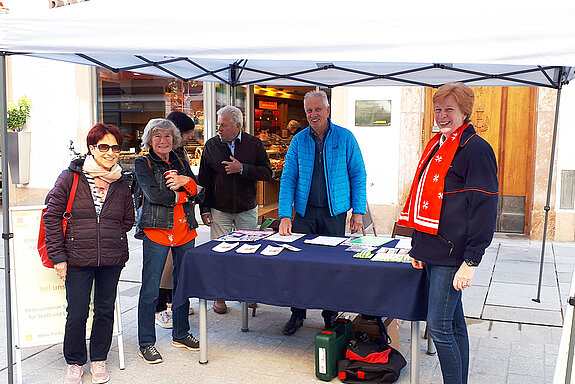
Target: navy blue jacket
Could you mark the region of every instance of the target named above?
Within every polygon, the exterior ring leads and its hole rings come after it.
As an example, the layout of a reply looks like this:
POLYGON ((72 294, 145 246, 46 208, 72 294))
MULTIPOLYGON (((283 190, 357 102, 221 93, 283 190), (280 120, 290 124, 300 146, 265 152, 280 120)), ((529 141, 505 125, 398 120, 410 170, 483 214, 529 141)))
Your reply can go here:
POLYGON ((497 215, 498 193, 497 165, 495 155, 489 143, 475 133, 474 126, 470 125, 462 134, 460 144, 445 178, 444 192, 438 231, 437 236, 417 231, 413 231, 411 256, 416 259, 431 264, 447 266, 460 266, 465 258, 480 263, 486 248, 490 245, 494 233, 497 215))

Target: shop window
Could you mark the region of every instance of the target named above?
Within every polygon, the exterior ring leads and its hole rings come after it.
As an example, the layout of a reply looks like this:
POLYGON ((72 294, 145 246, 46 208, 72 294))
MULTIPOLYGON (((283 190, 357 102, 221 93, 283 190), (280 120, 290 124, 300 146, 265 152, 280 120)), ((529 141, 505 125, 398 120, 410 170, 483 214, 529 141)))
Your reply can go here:
POLYGON ((97 68, 99 121, 118 126, 124 137, 123 150, 120 162, 125 169, 131 170, 134 158, 141 153, 141 136, 148 121, 153 118, 163 118, 173 111, 180 111, 191 117, 195 121, 194 137, 185 146, 192 166, 198 166, 204 141, 204 109, 203 82, 186 82, 176 79, 136 73, 132 72, 114 72, 97 68))

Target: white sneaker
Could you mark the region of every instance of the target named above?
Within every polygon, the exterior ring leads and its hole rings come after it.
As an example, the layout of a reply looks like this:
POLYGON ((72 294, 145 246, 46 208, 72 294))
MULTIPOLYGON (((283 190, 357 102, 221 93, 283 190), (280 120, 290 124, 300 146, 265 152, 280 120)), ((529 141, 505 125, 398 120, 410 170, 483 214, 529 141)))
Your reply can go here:
POLYGON ((163 310, 165 311, 157 312, 155 315, 155 323, 161 327, 164 328, 169 329, 173 328, 172 316, 172 312, 167 310, 163 310))

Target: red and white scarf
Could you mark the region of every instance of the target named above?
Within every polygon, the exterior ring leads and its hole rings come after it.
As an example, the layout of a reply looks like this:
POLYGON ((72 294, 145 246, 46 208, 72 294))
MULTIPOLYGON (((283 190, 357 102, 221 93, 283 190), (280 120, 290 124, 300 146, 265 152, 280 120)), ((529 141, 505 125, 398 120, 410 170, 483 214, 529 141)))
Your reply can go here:
POLYGON ((442 204, 445 178, 460 143, 461 134, 469 125, 465 124, 455 131, 438 149, 431 160, 428 159, 440 143, 441 133, 437 134, 429 141, 419 162, 406 204, 401 213, 398 221, 399 225, 410 227, 422 232, 437 235, 442 204))

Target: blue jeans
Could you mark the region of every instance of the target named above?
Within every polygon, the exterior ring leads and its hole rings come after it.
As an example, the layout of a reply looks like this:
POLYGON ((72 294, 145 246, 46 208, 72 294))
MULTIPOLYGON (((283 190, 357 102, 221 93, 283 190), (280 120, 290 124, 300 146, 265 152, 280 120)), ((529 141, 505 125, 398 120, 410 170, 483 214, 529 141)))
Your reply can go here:
POLYGON ((469 357, 469 342, 461 298, 463 293, 454 289, 452 284, 455 275, 459 267, 452 267, 424 264, 430 284, 427 320, 429 334, 434 342, 436 347, 445 384, 466 384, 468 379, 469 357))
MULTIPOLYGON (((138 339, 140 347, 154 345, 156 340, 155 329, 155 315, 161 278, 169 249, 171 248, 173 259, 173 292, 177 288, 179 272, 185 252, 194 248, 195 240, 189 242, 180 246, 176 246, 172 247, 156 243, 145 237, 143 241, 143 255, 142 282, 138 304, 138 339)), ((172 336, 175 339, 186 337, 189 332, 189 301, 183 305, 176 308, 172 308, 172 317, 173 321, 172 336)))
POLYGON ((71 365, 76 364, 81 366, 87 362, 86 338, 86 324, 88 317, 92 287, 94 283, 94 314, 90 342, 90 358, 91 362, 100 361, 106 361, 112 339, 114 316, 114 307, 119 277, 123 267, 101 266, 103 267, 69 268, 67 272, 65 284, 66 288, 67 312, 63 347, 63 351, 67 364, 71 365))

